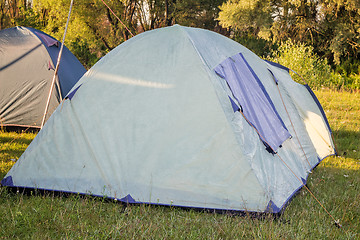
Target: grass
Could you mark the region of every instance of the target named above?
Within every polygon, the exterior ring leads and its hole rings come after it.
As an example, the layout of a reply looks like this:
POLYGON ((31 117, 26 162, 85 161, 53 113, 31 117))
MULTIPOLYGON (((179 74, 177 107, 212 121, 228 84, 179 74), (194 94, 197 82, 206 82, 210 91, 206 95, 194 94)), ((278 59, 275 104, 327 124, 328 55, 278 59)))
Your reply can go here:
MULTIPOLYGON (((360 110, 360 93, 338 92, 327 90, 316 91, 316 93, 329 119, 340 156, 326 158, 314 171, 309 177, 307 186, 317 197, 331 214, 343 224, 343 229, 339 229, 333 224, 332 220, 306 190, 302 189, 289 205, 282 216, 277 219, 266 215, 262 219, 249 216, 233 216, 229 214, 220 214, 169 207, 142 205, 130 205, 126 206, 109 200, 87 196, 71 195, 67 197, 50 193, 41 194, 34 191, 30 194, 14 193, 5 187, 0 188, 0 239, 22 239, 26 238, 39 239, 69 238, 102 239, 145 239, 181 239, 185 238, 196 239, 360 239, 360 110)), ((35 135, 27 133, 0 132, 0 177, 2 178, 22 153, 35 135)))

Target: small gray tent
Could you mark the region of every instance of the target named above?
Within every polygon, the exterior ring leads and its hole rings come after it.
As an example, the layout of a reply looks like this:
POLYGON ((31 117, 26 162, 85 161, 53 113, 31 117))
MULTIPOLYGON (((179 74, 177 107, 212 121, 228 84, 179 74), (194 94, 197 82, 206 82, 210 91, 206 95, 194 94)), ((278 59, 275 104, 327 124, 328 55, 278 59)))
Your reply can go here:
MULTIPOLYGON (((0 125, 7 126, 19 126, 39 128, 41 123, 56 65, 61 43, 45 33, 35 29, 26 27, 15 27, 0 31, 0 125)), ((62 99, 86 71, 86 70, 74 55, 64 46, 63 52, 55 85, 55 91, 52 93, 48 117, 55 109, 62 99)))
POLYGON ((335 153, 329 126, 321 107, 309 87, 294 82, 289 75, 289 69, 273 63, 266 62, 238 43, 211 31, 175 25, 171 27, 153 30, 137 35, 114 49, 93 66, 79 81, 68 95, 66 100, 56 110, 30 145, 1 182, 4 186, 34 188, 104 196, 126 202, 155 204, 214 209, 277 213, 281 211, 297 190, 303 186, 311 170, 324 158, 335 153))

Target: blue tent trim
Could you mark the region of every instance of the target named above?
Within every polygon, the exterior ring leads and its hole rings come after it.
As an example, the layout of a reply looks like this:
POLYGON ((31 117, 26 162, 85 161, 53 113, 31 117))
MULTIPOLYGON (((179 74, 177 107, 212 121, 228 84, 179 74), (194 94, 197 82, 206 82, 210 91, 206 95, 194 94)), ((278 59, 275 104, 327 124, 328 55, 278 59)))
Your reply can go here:
POLYGON ((273 66, 280 68, 287 71, 288 73, 290 70, 290 69, 282 65, 268 60, 263 60, 273 66))
POLYGON ((13 184, 12 176, 9 176, 7 177, 3 179, 2 178, 1 185, 11 187, 15 186, 13 184))
POLYGON ((250 211, 238 210, 230 208, 212 208, 202 207, 188 206, 176 204, 170 204, 156 203, 148 202, 136 201, 132 198, 130 194, 129 194, 124 197, 120 199, 119 199, 115 197, 111 197, 102 195, 98 195, 89 193, 82 193, 70 191, 41 188, 31 187, 21 186, 17 186, 11 185, 13 186, 8 186, 14 188, 28 189, 28 190, 32 189, 42 191, 46 191, 59 193, 72 194, 78 194, 84 196, 91 196, 95 197, 108 199, 128 204, 142 204, 158 206, 171 207, 177 207, 187 209, 209 210, 214 211, 220 213, 228 212, 237 213, 242 213, 259 214, 259 212, 257 211, 250 211))
POLYGON ((72 98, 73 98, 75 94, 82 85, 81 83, 80 85, 67 95, 65 98, 66 99, 72 100, 72 98))
POLYGON ((268 69, 268 70, 272 76, 276 83, 277 84, 278 84, 278 80, 270 69, 268 69))
POLYGON ((126 203, 136 203, 136 201, 132 198, 130 194, 128 194, 128 195, 120 199, 119 200, 126 203))
POLYGON ((271 200, 270 200, 267 207, 265 211, 267 213, 279 213, 281 210, 281 208, 277 207, 275 203, 271 200))
POLYGON ((303 185, 306 185, 307 180, 303 178, 301 178, 301 179, 303 183, 303 185))

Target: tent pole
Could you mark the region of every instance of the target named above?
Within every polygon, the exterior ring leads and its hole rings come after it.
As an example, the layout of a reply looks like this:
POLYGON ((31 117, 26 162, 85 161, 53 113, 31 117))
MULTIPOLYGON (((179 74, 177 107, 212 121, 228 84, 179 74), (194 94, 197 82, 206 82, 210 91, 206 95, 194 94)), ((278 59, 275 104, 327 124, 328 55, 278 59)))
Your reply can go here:
POLYGON ((50 102, 51 97, 55 84, 56 78, 58 71, 62 54, 63 50, 64 43, 67 30, 69 22, 73 4, 73 0, 71 0, 68 16, 64 33, 62 41, 61 46, 58 57, 56 66, 51 84, 51 85, 44 113, 40 128, 42 129, 43 125, 44 125, 50 102))

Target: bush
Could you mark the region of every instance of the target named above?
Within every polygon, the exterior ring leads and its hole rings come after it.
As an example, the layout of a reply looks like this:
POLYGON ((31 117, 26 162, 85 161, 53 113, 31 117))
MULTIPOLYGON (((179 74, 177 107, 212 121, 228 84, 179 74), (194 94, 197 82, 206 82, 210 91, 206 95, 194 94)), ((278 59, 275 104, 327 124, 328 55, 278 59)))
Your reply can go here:
MULTIPOLYGON (((313 47, 302 44, 296 44, 289 40, 282 43, 276 51, 272 51, 271 57, 267 58, 271 61, 276 62, 293 70, 303 77, 303 79, 307 82, 309 86, 315 89, 323 87, 334 87, 343 81, 339 79, 333 79, 332 72, 331 68, 326 59, 322 59, 317 55, 313 51, 313 47)), ((293 79, 298 82, 304 84, 304 81, 297 75, 291 72, 293 79)))
MULTIPOLYGON (((313 52, 313 47, 302 44, 296 44, 289 40, 282 43, 277 50, 272 50, 270 57, 266 58, 271 61, 276 62, 293 70, 303 77, 310 87, 314 89, 327 88, 341 90, 360 90, 360 77, 359 72, 356 68, 359 66, 355 64, 344 63, 334 71, 332 70, 326 59, 323 59, 313 52)), ((296 74, 290 72, 294 80, 304 85, 304 81, 296 74)))
POLYGON ((343 75, 349 76, 350 75, 359 74, 360 72, 360 60, 354 59, 350 59, 343 61, 340 65, 336 66, 335 71, 335 72, 340 74, 343 75))

